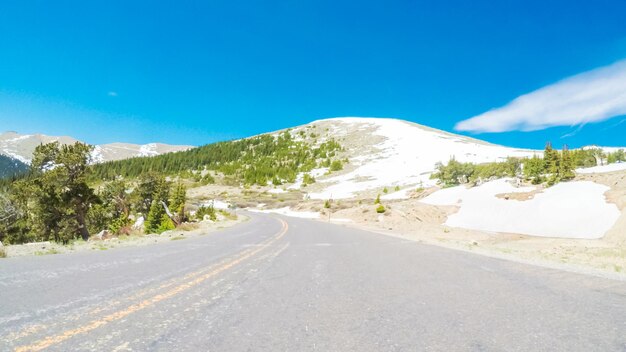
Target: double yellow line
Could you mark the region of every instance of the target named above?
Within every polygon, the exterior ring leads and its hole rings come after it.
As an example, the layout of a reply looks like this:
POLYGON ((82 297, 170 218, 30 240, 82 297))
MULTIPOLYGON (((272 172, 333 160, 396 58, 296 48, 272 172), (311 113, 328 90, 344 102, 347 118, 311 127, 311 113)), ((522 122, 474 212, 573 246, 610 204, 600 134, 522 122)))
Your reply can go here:
POLYGON ((240 253, 233 259, 226 260, 212 266, 207 269, 202 269, 184 276, 184 278, 190 280, 163 292, 137 303, 129 306, 98 319, 89 322, 77 328, 65 331, 59 334, 50 336, 36 342, 30 345, 22 346, 15 349, 16 352, 33 351, 39 351, 69 339, 75 336, 89 332, 110 323, 121 319, 164 300, 171 298, 198 285, 211 278, 229 269, 234 267, 259 253, 279 240, 284 237, 288 230, 288 225, 283 219, 277 219, 281 222, 282 228, 277 234, 261 243, 258 247, 246 250, 240 253))

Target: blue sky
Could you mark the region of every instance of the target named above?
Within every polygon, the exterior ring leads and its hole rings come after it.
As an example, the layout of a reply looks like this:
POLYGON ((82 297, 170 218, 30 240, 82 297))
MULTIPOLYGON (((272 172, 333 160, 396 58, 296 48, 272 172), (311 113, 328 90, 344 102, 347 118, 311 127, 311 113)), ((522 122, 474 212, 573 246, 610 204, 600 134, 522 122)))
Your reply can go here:
MULTIPOLYGON (((120 141, 142 143, 155 141, 197 145, 256 134, 336 116, 396 117, 510 146, 542 148, 546 140, 575 147, 588 144, 626 145, 626 117, 623 110, 625 84, 616 83, 607 97, 592 97, 575 106, 576 111, 591 111, 592 119, 569 119, 571 112, 562 106, 536 106, 560 101, 568 87, 547 88, 556 95, 532 93, 567 78, 626 59, 626 1, 319 1, 66 1, 15 1, 0 3, 0 130, 73 136, 91 143, 120 141), (613 104, 597 114, 589 105, 613 104), (509 102, 530 92, 524 104, 509 102), (560 123, 536 123, 556 118, 560 123), (487 111, 506 107, 484 116, 487 111)), ((598 82, 583 83, 581 87, 595 93, 598 82)))

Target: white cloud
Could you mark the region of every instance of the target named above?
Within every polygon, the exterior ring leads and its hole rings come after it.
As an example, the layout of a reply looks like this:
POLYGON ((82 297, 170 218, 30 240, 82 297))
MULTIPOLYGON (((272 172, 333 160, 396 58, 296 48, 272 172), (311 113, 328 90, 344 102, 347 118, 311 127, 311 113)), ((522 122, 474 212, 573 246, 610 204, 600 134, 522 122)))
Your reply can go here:
POLYGON ((516 130, 527 131, 539 130, 555 126, 569 126, 582 125, 592 122, 599 122, 617 116, 626 114, 626 59, 610 65, 576 75, 521 96, 504 106, 457 123, 455 129, 463 131, 484 132, 503 132, 516 130))
POLYGON ((109 91, 107 94, 108 96, 113 97, 117 97, 118 95, 118 93, 114 91, 109 91))

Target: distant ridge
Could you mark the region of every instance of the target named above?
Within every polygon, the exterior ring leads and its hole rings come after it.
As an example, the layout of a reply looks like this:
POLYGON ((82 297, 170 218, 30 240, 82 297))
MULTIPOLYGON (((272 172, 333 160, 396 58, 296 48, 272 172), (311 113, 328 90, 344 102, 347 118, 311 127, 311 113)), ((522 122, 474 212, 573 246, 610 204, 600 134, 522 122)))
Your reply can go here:
MULTIPOLYGON (((49 136, 41 134, 20 134, 15 131, 6 131, 0 135, 0 155, 15 159, 25 164, 29 164, 32 159, 32 154, 38 145, 54 142, 58 142, 62 144, 73 144, 80 141, 70 136, 49 136)), ((96 145, 92 154, 92 158, 93 162, 102 162, 125 159, 140 156, 152 156, 172 152, 186 150, 193 148, 192 146, 184 146, 153 143, 142 145, 126 143, 109 143, 111 144, 96 145)))

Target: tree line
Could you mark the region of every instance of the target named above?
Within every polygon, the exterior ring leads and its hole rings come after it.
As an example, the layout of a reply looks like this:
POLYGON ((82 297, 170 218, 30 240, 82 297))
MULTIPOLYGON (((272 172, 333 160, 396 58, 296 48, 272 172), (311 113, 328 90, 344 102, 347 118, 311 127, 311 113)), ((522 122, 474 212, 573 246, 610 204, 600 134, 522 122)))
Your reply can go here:
POLYGON ((430 177, 436 179, 445 187, 455 186, 464 183, 476 183, 493 178, 512 177, 521 177, 534 184, 546 183, 548 185, 553 185, 561 181, 572 180, 575 176, 574 168, 595 166, 604 162, 612 163, 619 162, 626 162, 626 157, 623 148, 611 153, 606 153, 598 148, 579 149, 569 150, 565 145, 561 151, 552 148, 551 143, 547 143, 542 158, 536 155, 531 158, 519 158, 509 157, 505 161, 479 164, 456 161, 453 157, 447 164, 439 163, 435 166, 436 170, 430 177))

